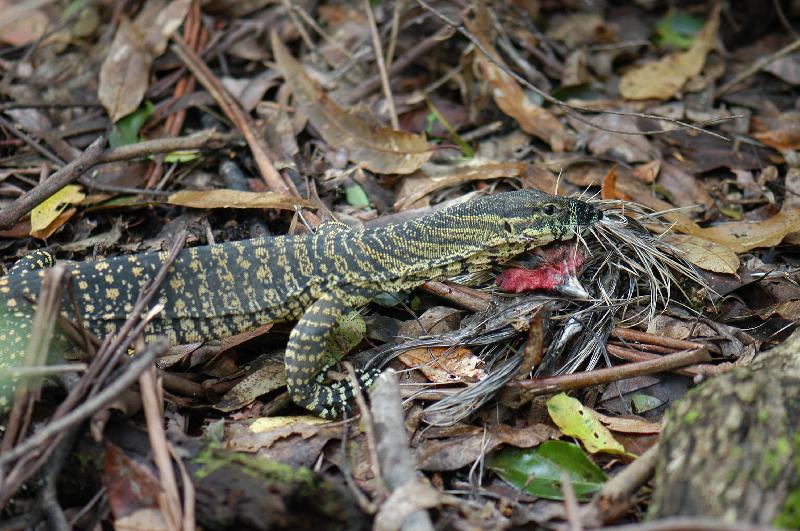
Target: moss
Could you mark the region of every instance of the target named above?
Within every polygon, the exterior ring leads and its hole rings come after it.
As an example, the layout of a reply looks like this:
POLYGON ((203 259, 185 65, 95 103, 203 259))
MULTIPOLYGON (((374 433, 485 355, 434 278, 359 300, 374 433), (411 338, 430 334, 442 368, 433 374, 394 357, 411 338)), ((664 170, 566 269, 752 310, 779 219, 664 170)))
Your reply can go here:
POLYGON ((794 458, 796 470, 796 481, 793 489, 789 491, 781 511, 772 522, 773 527, 792 529, 796 529, 800 528, 800 432, 793 434, 792 444, 793 448, 788 449, 794 451, 794 458))
POLYGON ((194 458, 193 462, 201 466, 196 473, 197 479, 203 479, 225 466, 234 465, 248 475, 265 480, 270 480, 288 484, 304 483, 309 484, 313 483, 315 477, 313 472, 307 468, 303 467, 295 469, 288 465, 267 459, 238 452, 223 451, 214 445, 209 445, 194 458))
POLYGON ((697 420, 700 415, 700 412, 696 410, 691 410, 686 412, 684 416, 684 421, 688 424, 692 424, 697 420))

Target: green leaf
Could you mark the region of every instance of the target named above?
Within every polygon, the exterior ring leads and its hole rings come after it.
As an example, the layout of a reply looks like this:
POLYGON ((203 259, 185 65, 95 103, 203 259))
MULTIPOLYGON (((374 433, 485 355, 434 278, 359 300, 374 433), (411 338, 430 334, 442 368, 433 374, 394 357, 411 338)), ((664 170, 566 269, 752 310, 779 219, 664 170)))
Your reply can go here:
POLYGON ((549 415, 562 432, 566 435, 578 438, 590 453, 596 453, 601 451, 616 454, 625 454, 625 449, 620 443, 616 441, 608 429, 594 416, 593 411, 583 406, 577 399, 570 397, 564 393, 560 393, 551 397, 546 401, 549 415))
POLYGON ((114 148, 125 145, 136 143, 140 141, 139 134, 139 130, 146 121, 154 112, 154 107, 151 101, 146 101, 144 105, 132 113, 120 119, 115 125, 109 136, 109 143, 110 147, 114 148))
POLYGON ((584 501, 601 488, 607 477, 586 455, 577 445, 561 441, 548 441, 534 448, 526 449, 506 447, 492 454, 489 459, 488 466, 507 482, 531 495, 554 500, 562 500, 561 480, 563 473, 568 476, 578 500, 584 501))
POLYGON ((174 151, 170 152, 165 155, 164 162, 169 163, 178 163, 189 162, 197 159, 201 156, 201 152, 198 150, 191 149, 193 150, 182 150, 174 151))
MULTIPOLYGON (((453 140, 460 148, 464 157, 469 159, 474 157, 475 152, 471 147, 457 132, 449 122, 438 110, 432 102, 428 98, 426 101, 430 111, 450 134, 453 140)), ((429 116, 429 124, 430 122, 430 114, 429 116)))
POLYGON ((641 393, 636 393, 631 397, 634 413, 640 414, 651 410, 663 405, 664 401, 656 397, 641 393))
POLYGON ((695 36, 704 25, 704 21, 685 12, 678 10, 670 10, 666 16, 657 24, 656 29, 658 36, 656 40, 657 44, 662 47, 674 47, 682 49, 687 49, 691 47, 695 36))
POLYGON ((346 199, 349 204, 354 207, 367 207, 370 203, 368 198, 362 187, 358 184, 354 183, 345 187, 346 199))

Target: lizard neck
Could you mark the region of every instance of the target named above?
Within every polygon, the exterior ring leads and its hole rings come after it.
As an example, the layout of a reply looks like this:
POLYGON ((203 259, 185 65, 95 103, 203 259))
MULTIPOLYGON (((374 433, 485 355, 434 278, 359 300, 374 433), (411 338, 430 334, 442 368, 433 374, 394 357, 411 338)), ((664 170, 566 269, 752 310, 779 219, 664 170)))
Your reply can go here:
POLYGON ((540 238, 519 239, 505 230, 505 221, 502 217, 466 204, 456 208, 444 210, 422 218, 404 223, 363 231, 358 239, 357 245, 359 258, 353 261, 357 270, 363 264, 363 273, 373 274, 373 280, 378 282, 395 279, 405 279, 414 285, 417 281, 456 275, 461 272, 483 270, 502 262, 528 249, 546 244, 554 239, 549 232, 543 231, 540 238))

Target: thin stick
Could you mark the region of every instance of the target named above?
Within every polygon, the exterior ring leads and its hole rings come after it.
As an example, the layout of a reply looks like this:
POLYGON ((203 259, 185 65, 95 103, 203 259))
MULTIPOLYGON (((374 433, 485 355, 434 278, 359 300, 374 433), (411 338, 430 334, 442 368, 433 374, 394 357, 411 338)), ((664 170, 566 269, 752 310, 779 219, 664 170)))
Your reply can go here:
POLYGON ((708 351, 703 346, 702 348, 670 354, 655 360, 624 364, 620 366, 567 375, 542 378, 524 381, 512 381, 507 385, 520 387, 535 396, 582 388, 594 385, 605 384, 637 376, 666 372, 689 365, 709 361, 708 351))
POLYGON ((105 137, 101 136, 89 145, 84 152, 72 161, 61 168, 47 179, 20 197, 10 206, 0 211, 0 229, 10 228, 26 214, 36 206, 66 185, 78 179, 83 173, 100 160, 105 142, 105 137))
POLYGON ((153 455, 153 460, 158 468, 161 486, 164 494, 163 499, 159 495, 159 505, 166 522, 171 529, 179 529, 183 518, 178 487, 163 426, 162 394, 156 384, 156 374, 155 367, 151 366, 139 375, 139 384, 149 440, 153 455))
MULTIPOLYGON (((388 70, 389 75, 395 75, 403 71, 416 61, 419 57, 426 53, 445 37, 451 31, 449 27, 445 26, 440 29, 434 34, 424 39, 406 52, 394 62, 388 70)), ((380 74, 369 78, 353 89, 344 99, 345 103, 351 104, 360 100, 381 85, 381 79, 380 74)))
POLYGON ((399 122, 396 111, 390 85, 383 54, 383 50, 378 32, 376 21, 369 0, 363 0, 362 3, 367 16, 370 28, 376 60, 380 74, 385 99, 386 99, 391 124, 393 129, 399 130, 399 122))
POLYGON ((221 133, 213 129, 209 129, 187 136, 156 139, 130 144, 107 150, 103 152, 98 162, 115 162, 162 153, 184 150, 207 149, 220 149, 243 137, 238 133, 221 133))
POLYGON ((217 103, 226 115, 242 133, 249 146, 263 179, 271 191, 289 195, 295 195, 285 183, 271 161, 277 158, 256 133, 255 128, 250 118, 241 108, 233 97, 229 94, 220 81, 211 71, 205 63, 187 46, 179 36, 173 35, 174 44, 170 47, 198 80, 212 95, 217 103))
POLYGON ((43 444, 52 437, 59 434, 70 427, 88 418, 102 408, 136 381, 141 373, 154 361, 156 357, 166 352, 169 343, 165 340, 157 340, 149 345, 140 355, 131 361, 125 372, 99 393, 66 415, 46 425, 22 443, 0 456, 0 468, 4 467, 33 449, 43 444))
POLYGON ((800 48, 800 38, 773 53, 758 59, 752 63, 749 67, 729 81, 717 89, 714 94, 714 98, 718 98, 729 91, 744 80, 762 70, 774 61, 794 52, 800 48))
MULTIPOLYGON (((562 109, 566 113, 575 119, 602 131, 618 134, 640 135, 661 134, 671 132, 664 130, 638 131, 618 130, 604 127, 594 123, 578 113, 597 114, 609 114, 650 119, 674 124, 683 128, 690 129, 728 141, 727 137, 705 129, 697 125, 666 117, 643 113, 595 109, 569 104, 561 101, 537 87, 496 59, 486 47, 468 30, 462 25, 435 9, 425 0, 416 0, 422 7, 453 28, 463 35, 481 51, 489 61, 527 88, 538 94, 547 102, 562 109)), ((735 117, 727 117, 731 119, 735 117)))

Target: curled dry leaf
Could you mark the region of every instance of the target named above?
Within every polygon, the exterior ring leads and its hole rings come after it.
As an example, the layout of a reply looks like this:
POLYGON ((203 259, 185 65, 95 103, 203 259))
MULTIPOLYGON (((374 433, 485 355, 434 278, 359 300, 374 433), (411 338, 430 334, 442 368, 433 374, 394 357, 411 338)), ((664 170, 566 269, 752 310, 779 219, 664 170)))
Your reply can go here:
POLYGON ((563 125, 552 113, 531 101, 517 81, 503 71, 497 64, 503 64, 502 59, 496 51, 486 33, 482 29, 483 24, 477 19, 468 25, 475 36, 490 54, 491 58, 479 52, 476 59, 484 77, 491 87, 491 94, 499 109, 505 114, 515 119, 522 130, 548 143, 555 152, 561 152, 572 148, 573 142, 563 125))
POLYGON ((276 33, 272 33, 271 39, 274 55, 279 68, 291 90, 296 102, 327 143, 334 149, 343 149, 347 151, 349 160, 363 165, 366 169, 378 173, 408 174, 414 172, 432 156, 431 147, 423 136, 373 125, 343 110, 320 89, 308 76, 301 65, 289 52, 276 33))
POLYGON ((706 239, 695 236, 682 234, 669 234, 664 237, 664 241, 669 243, 682 252, 683 258, 702 269, 718 273, 735 274, 739 266, 739 259, 735 252, 727 247, 706 239))
POLYGON ((143 98, 147 88, 150 69, 154 59, 164 52, 169 37, 181 25, 190 5, 190 0, 177 0, 170 2, 163 0, 149 0, 133 22, 123 16, 121 20, 113 41, 101 68, 99 81, 98 96, 113 122, 136 110, 143 98))
POLYGON ((256 208, 263 209, 268 208, 286 210, 295 210, 299 207, 316 208, 314 204, 309 201, 296 197, 269 192, 249 192, 226 189, 217 189, 206 191, 179 191, 169 196, 166 202, 175 205, 197 208, 256 208))
POLYGON ((624 98, 632 100, 657 99, 667 100, 672 97, 680 90, 690 78, 699 75, 705 63, 707 55, 714 46, 719 25, 719 4, 712 11, 708 21, 695 38, 690 49, 685 52, 669 54, 658 61, 644 64, 631 69, 620 79, 619 88, 620 93, 624 98))

